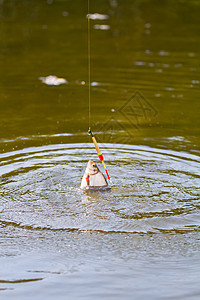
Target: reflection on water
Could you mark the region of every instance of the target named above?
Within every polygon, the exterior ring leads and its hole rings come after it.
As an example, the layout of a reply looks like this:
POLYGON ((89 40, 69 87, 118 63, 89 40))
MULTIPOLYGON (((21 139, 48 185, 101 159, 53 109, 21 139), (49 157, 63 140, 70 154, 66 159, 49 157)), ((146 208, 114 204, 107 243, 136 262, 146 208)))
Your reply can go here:
POLYGON ((98 159, 88 134, 87 12, 87 1, 79 0, 11 1, 0 0, 0 102, 1 106, 0 131, 0 189, 1 195, 0 218, 0 299, 54 299, 54 295, 61 299, 101 299, 141 299, 184 299, 200 299, 199 280, 200 275, 199 260, 200 143, 199 136, 199 65, 200 57, 199 22, 200 6, 198 0, 163 1, 143 0, 135 1, 127 0, 91 1, 91 103, 92 127, 101 146, 112 181, 111 193, 97 193, 87 194, 80 190, 80 182, 88 160, 98 159))
MULTIPOLYGON (((97 132, 111 118, 116 120, 113 125, 119 132, 123 126, 130 133, 126 139, 114 139, 114 143, 141 144, 147 136, 151 139, 175 136, 182 136, 191 138, 190 150, 193 146, 199 150, 199 142, 196 138, 199 134, 199 34, 199 13, 200 7, 196 1, 177 1, 176 5, 172 5, 172 1, 162 1, 156 4, 152 1, 127 1, 122 3, 117 1, 104 1, 100 3, 91 2, 91 35, 92 117, 92 125, 97 132), (132 123, 125 117, 117 112, 136 92, 140 93, 157 112, 156 118, 149 114, 147 118, 141 117, 141 111, 134 111, 135 116, 139 116, 139 123, 132 117, 132 123)), ((1 5, 1 62, 0 97, 2 113, 1 117, 0 136, 4 138, 32 135, 45 134, 86 132, 88 125, 87 48, 87 3, 81 0, 75 1, 35 1, 31 3, 26 0, 21 1, 3 1, 1 5), (53 86, 45 86, 37 79, 52 74, 69 81, 67 85, 53 86)))

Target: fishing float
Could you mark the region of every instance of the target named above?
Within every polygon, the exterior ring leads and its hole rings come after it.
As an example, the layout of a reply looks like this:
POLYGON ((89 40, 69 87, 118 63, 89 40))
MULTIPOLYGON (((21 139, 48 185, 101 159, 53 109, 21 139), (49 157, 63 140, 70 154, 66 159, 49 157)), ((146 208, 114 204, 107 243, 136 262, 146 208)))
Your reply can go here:
POLYGON ((88 131, 88 132, 91 136, 97 152, 99 158, 102 163, 108 178, 110 181, 110 177, 108 173, 107 169, 105 165, 103 156, 102 152, 101 152, 96 140, 90 128, 88 131))

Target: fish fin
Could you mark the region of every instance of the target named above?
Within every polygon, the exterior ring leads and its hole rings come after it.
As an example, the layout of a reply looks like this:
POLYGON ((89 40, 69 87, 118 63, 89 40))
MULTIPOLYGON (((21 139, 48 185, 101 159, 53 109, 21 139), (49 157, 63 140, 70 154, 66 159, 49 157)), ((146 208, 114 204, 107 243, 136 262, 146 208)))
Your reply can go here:
POLYGON ((87 185, 89 186, 89 177, 91 176, 87 175, 86 178, 87 185))

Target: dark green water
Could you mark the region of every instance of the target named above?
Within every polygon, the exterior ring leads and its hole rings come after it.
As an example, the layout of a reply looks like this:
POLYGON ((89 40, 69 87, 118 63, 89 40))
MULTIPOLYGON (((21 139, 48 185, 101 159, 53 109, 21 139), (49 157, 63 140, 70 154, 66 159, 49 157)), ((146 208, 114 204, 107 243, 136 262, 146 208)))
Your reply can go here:
POLYGON ((200 217, 200 100, 200 22, 200 1, 112 0, 91 0, 91 115, 92 127, 101 146, 111 178, 112 192, 102 194, 84 194, 79 188, 88 159, 98 160, 95 150, 87 134, 88 126, 87 18, 87 1, 79 0, 25 0, 0 0, 0 196, 0 299, 128 299, 200 299, 200 217), (66 79, 66 84, 50 85, 39 79, 50 75, 66 79))

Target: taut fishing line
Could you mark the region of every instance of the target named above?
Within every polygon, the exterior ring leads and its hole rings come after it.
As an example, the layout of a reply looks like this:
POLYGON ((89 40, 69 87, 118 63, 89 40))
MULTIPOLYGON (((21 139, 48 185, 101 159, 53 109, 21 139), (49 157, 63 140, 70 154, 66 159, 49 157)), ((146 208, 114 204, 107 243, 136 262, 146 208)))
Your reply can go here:
POLYGON ((88 132, 91 136, 97 152, 99 158, 102 163, 108 178, 110 181, 110 178, 104 162, 104 159, 99 147, 95 138, 91 130, 91 44, 90 25, 90 0, 88 0, 88 12, 87 16, 88 22, 88 86, 89 84, 88 91, 88 101, 89 99, 88 108, 88 118, 89 128, 88 132))
POLYGON ((90 0, 88 0, 88 12, 87 16, 88 22, 88 83, 89 87, 88 91, 89 103, 88 107, 89 111, 88 118, 89 125, 89 129, 90 131, 91 121, 91 51, 90 34, 90 0))

